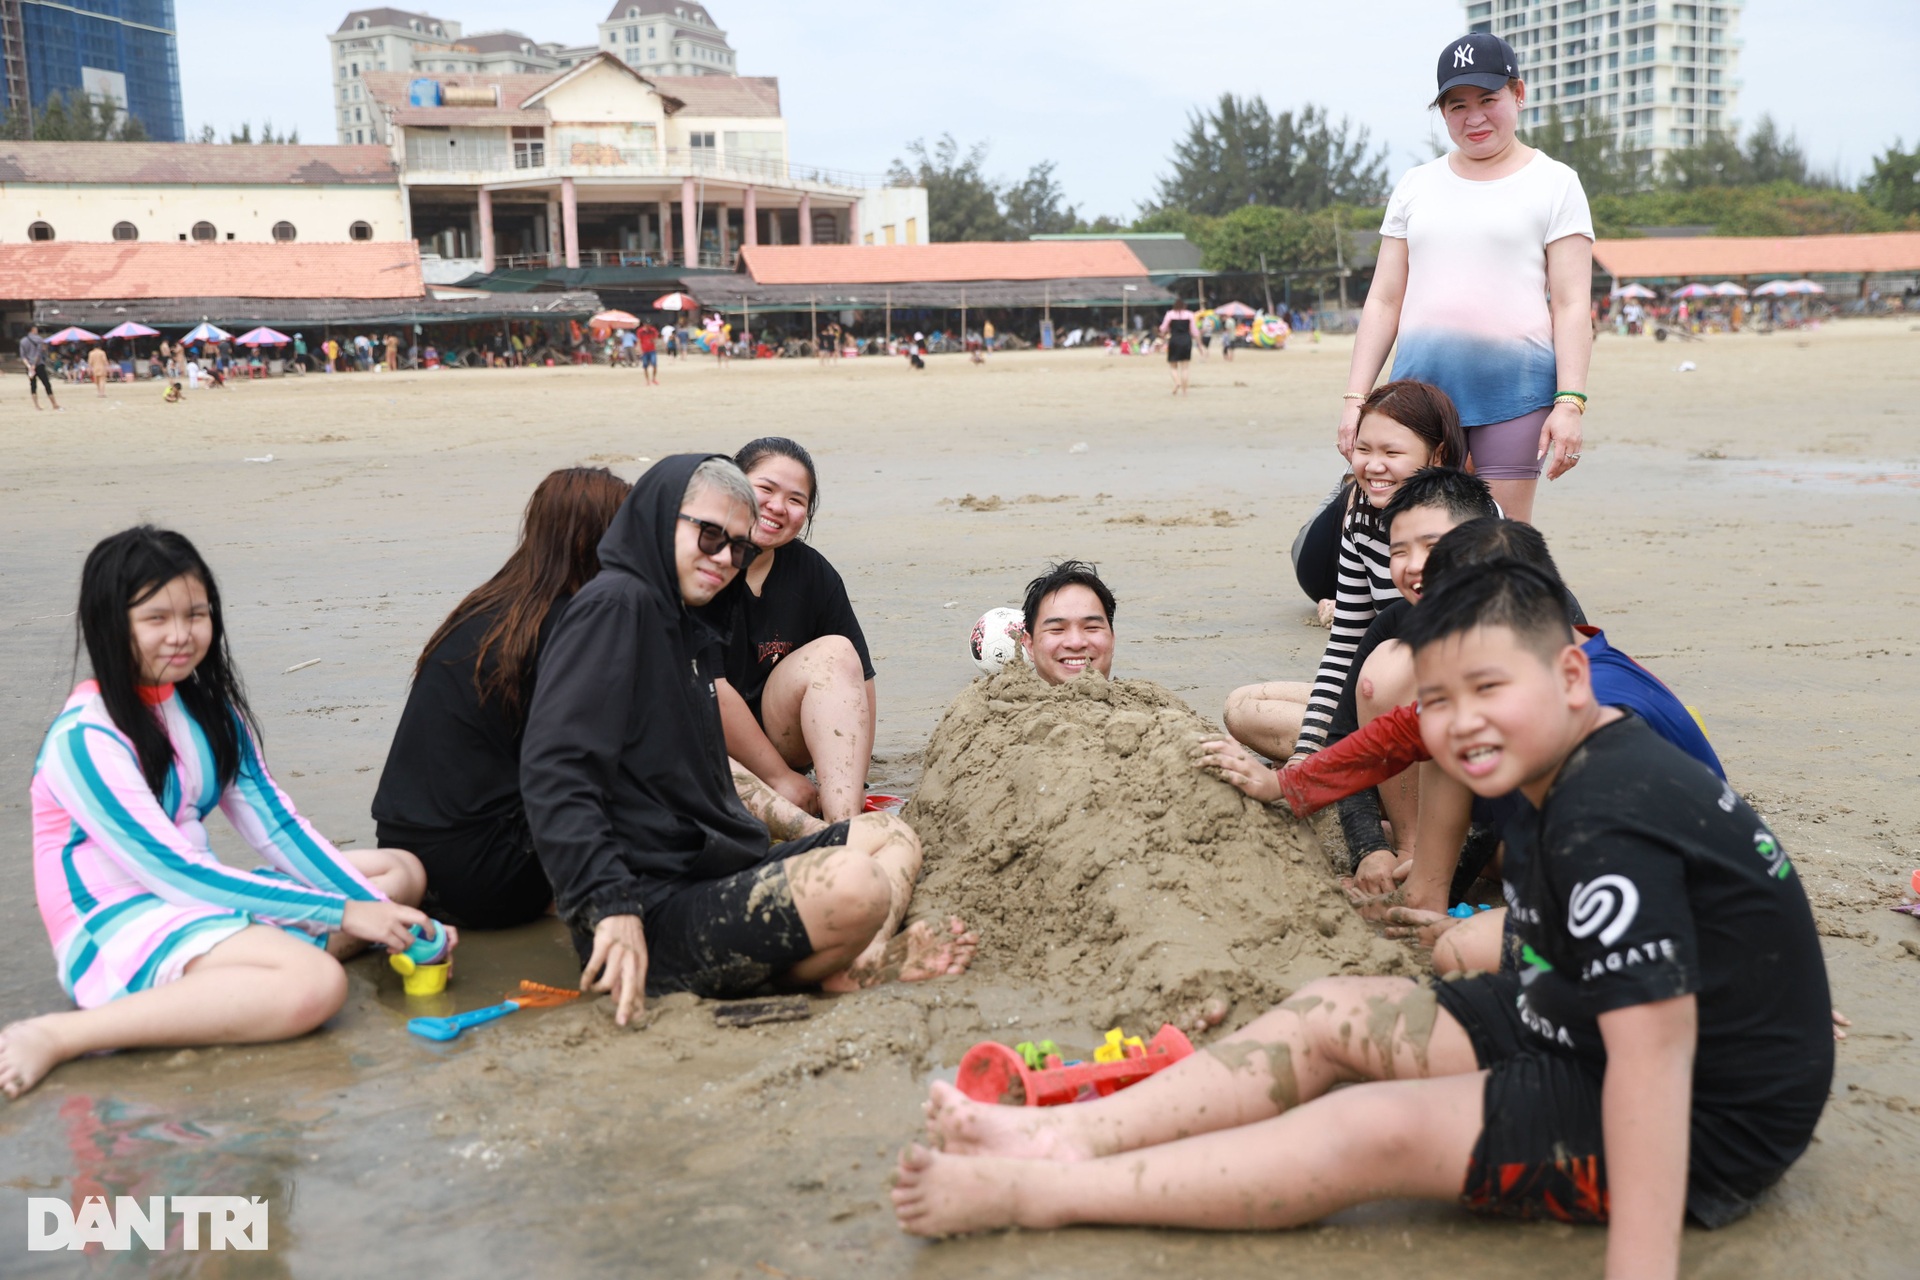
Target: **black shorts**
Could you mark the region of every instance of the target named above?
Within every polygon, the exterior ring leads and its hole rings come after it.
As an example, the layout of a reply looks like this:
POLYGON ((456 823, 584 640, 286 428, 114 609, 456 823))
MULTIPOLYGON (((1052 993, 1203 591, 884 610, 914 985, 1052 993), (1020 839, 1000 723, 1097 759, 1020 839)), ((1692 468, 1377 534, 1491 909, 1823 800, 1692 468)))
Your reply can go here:
POLYGON ((36 383, 43 388, 51 398, 54 394, 45 363, 41 363, 29 369, 28 374, 30 394, 34 393, 34 387, 36 383))
POLYGON ((464 929, 502 929, 529 923, 546 914, 553 900, 553 891, 536 853, 523 813, 486 827, 447 833, 427 834, 376 824, 376 836, 381 846, 405 849, 419 857, 428 878, 420 909, 434 918, 464 929))
POLYGON ((815 951, 791 894, 784 862, 803 853, 847 844, 850 824, 842 820, 810 836, 773 845, 760 865, 721 879, 688 883, 646 910, 642 919, 648 954, 647 994, 688 991, 707 999, 730 999, 752 995, 815 951))
MULTIPOLYGON (((1506 972, 1433 982, 1440 1005, 1466 1030, 1480 1066, 1488 1071, 1483 1101, 1484 1127, 1474 1147, 1460 1199, 1473 1210, 1498 1216, 1592 1224, 1607 1222, 1608 1202, 1601 1106, 1603 1071, 1572 1056, 1540 1047, 1522 1023, 1516 1006, 1521 984, 1517 973, 1506 972)), ((1696 1142, 1688 1179, 1687 1208, 1690 1221, 1714 1229, 1746 1215, 1783 1169, 1763 1178, 1744 1177, 1737 1188, 1700 1165, 1696 1142)))

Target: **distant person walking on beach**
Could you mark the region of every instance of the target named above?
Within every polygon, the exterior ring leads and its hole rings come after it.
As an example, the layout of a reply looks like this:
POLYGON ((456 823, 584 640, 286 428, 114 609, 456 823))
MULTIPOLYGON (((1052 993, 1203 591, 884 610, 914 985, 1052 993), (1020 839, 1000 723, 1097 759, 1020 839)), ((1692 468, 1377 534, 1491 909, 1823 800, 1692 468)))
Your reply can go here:
POLYGON ((106 394, 105 387, 109 374, 109 362, 104 348, 96 344, 89 353, 87 361, 89 376, 95 387, 99 397, 104 398, 106 394))
POLYGON ((648 322, 643 322, 635 332, 635 340, 638 348, 640 365, 647 385, 658 386, 657 347, 661 332, 648 322))
POLYGON ((1188 392, 1195 314, 1186 307, 1184 300, 1176 299, 1174 306, 1166 312, 1159 326, 1159 332, 1167 337, 1167 357, 1173 384, 1172 394, 1184 396, 1188 392))
POLYGON ((40 408, 36 383, 46 390, 49 402, 55 410, 60 410, 46 368, 48 342, 41 334, 39 324, 33 324, 19 342, 18 353, 26 369, 29 382, 29 388, 36 410, 40 408))
POLYGON ((1592 337, 1588 318, 1594 231, 1586 197, 1574 170, 1519 141, 1515 135, 1527 93, 1512 46, 1494 35, 1476 32, 1449 43, 1439 56, 1437 105, 1457 150, 1407 172, 1389 200, 1374 278, 1356 337, 1337 441, 1341 453, 1351 459, 1361 408, 1397 342, 1393 380, 1418 379, 1441 387, 1458 407, 1474 467, 1509 517, 1529 522, 1540 471, 1555 479, 1579 463, 1592 337))

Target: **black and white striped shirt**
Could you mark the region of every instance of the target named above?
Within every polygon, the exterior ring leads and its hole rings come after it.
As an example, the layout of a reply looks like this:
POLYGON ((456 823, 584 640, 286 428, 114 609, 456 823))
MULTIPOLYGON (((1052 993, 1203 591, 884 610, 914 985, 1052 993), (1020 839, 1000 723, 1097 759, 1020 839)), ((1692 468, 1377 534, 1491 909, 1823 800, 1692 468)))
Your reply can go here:
POLYGON ((1390 578, 1387 529, 1381 511, 1356 492, 1342 525, 1334 615, 1330 637, 1318 669, 1295 751, 1311 753, 1324 746, 1335 710, 1352 671, 1353 658, 1374 617, 1386 604, 1402 598, 1390 578))

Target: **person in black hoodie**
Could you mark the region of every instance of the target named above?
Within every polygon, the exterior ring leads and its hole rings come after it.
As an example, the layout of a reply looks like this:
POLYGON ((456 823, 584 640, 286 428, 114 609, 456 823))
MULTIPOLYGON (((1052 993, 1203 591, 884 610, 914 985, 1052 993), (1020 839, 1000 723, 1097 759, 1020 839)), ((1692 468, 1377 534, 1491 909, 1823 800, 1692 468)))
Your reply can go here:
POLYGON ((955 918, 940 932, 924 921, 900 930, 922 858, 918 838, 898 817, 874 813, 827 825, 770 798, 757 819, 735 789, 714 683, 740 572, 753 559, 754 490, 725 456, 677 455, 658 462, 639 480, 597 548, 602 569, 574 598, 548 640, 521 753, 521 789, 535 846, 583 962, 582 987, 612 994, 622 1026, 643 1003, 643 993, 686 990, 710 999, 745 995, 773 981, 838 990, 959 973, 970 965, 978 940, 955 918))
POLYGON ((519 790, 519 749, 541 649, 571 596, 599 571, 596 547, 631 486, 604 468, 570 468, 552 472, 538 485, 525 510, 520 543, 499 571, 459 603, 425 644, 372 806, 380 846, 410 850, 428 872, 423 910, 461 928, 506 928, 545 915, 554 896, 532 847, 519 790))

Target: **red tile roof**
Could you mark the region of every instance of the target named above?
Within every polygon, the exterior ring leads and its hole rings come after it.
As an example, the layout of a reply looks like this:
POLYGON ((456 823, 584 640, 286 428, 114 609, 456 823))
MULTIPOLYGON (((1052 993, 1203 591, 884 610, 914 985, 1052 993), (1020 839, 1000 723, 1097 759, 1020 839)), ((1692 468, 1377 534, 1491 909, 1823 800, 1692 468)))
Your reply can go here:
POLYGON ((279 299, 386 299, 424 296, 417 244, 402 242, 195 243, 189 242, 0 244, 0 298, 82 300, 208 297, 279 299))
POLYGON ((1147 269, 1124 243, 1117 241, 1060 242, 1023 241, 1019 242, 962 242, 919 245, 758 246, 741 249, 742 266, 758 284, 825 285, 1148 277, 1147 269))
POLYGON ((428 108, 403 106, 393 109, 389 118, 394 125, 441 127, 454 126, 477 127, 512 127, 543 126, 551 123, 550 113, 543 108, 521 109, 506 109, 487 107, 450 107, 428 108))
POLYGON ((1707 237, 1600 240, 1593 249, 1596 262, 1608 273, 1621 280, 1695 277, 1716 279, 1756 275, 1805 275, 1820 273, 1906 272, 1920 270, 1920 232, 1794 236, 1790 237, 1707 237))
POLYGON ((646 76, 663 95, 680 101, 679 111, 695 117, 734 117, 779 118, 781 111, 777 77, 703 76, 646 76))
POLYGON ((394 185, 398 179, 389 151, 383 146, 318 144, 266 145, 244 144, 0 141, 0 183, 115 184, 213 184, 394 185))
POLYGON ((443 87, 500 87, 499 107, 506 110, 517 109, 525 99, 541 88, 553 82, 561 73, 528 74, 518 73, 510 74, 423 72, 389 72, 363 72, 362 80, 368 95, 381 105, 397 108, 408 108, 410 83, 417 78, 438 81, 443 87))

